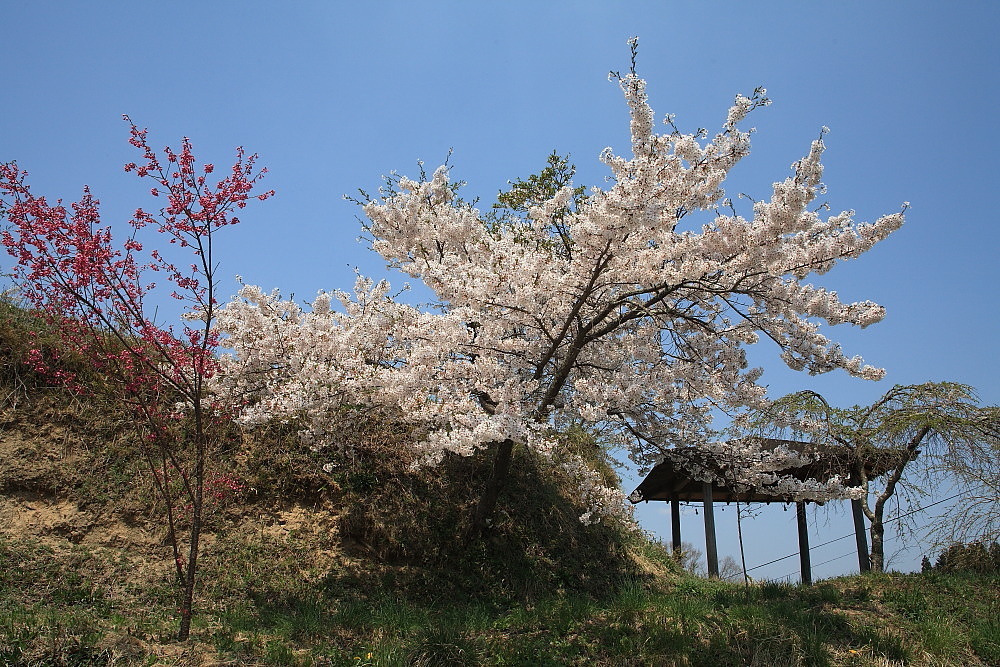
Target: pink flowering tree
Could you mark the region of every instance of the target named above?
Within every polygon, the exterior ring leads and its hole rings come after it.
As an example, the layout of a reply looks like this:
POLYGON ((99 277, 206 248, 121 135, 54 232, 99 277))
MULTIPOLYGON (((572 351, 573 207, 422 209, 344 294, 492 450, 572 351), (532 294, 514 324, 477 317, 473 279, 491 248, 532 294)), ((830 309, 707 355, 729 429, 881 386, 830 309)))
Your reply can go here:
POLYGON ((164 505, 167 530, 181 596, 179 640, 189 636, 206 486, 206 467, 211 435, 227 408, 208 392, 207 382, 217 370, 219 337, 214 328, 218 305, 214 234, 217 229, 240 222, 234 214, 253 198, 264 200, 274 193, 251 194, 265 170, 255 168, 256 157, 238 149, 235 163, 225 176, 215 177, 213 164, 196 165, 190 141, 183 139, 179 152, 166 148, 162 157, 150 148, 146 134, 126 117, 131 129, 130 143, 142 153, 142 162, 126 164, 125 171, 152 181, 150 194, 164 203, 157 214, 138 208, 129 222, 131 232, 123 242, 114 240, 110 226, 102 226, 98 201, 85 186, 82 198, 68 207, 31 193, 25 172, 14 162, 0 164, 0 211, 9 223, 0 236, 4 247, 15 260, 12 275, 21 297, 59 334, 60 350, 31 349, 29 361, 38 372, 47 374, 75 393, 98 392, 133 409, 145 431, 145 451, 154 485, 164 505), (149 314, 157 276, 170 288, 172 297, 186 306, 185 323, 178 328, 162 326, 149 314), (165 235, 169 246, 191 252, 193 264, 176 265, 157 249, 145 250, 138 233, 148 226, 165 235), (74 356, 99 373, 100 383, 82 381, 59 365, 60 356, 74 356))
POLYGON ((250 424, 275 418, 300 420, 303 436, 313 447, 346 447, 325 427, 337 406, 389 406, 424 430, 413 446, 423 462, 433 465, 447 453, 493 452, 493 471, 471 522, 474 534, 487 525, 518 445, 551 459, 580 481, 581 496, 590 504, 584 522, 623 511, 621 492, 607 488, 584 462, 562 450, 557 433, 568 424, 592 424, 617 435, 640 467, 650 467, 675 446, 707 443, 716 438, 712 413, 766 405, 760 369, 748 367, 744 348, 763 337, 776 346, 787 366, 815 374, 841 369, 855 377, 878 380, 883 372, 847 355, 823 331, 819 323, 867 326, 882 319, 885 310, 873 302, 843 303, 835 293, 805 281, 863 253, 903 224, 902 211, 868 224, 854 224, 850 211, 824 217, 815 199, 822 190, 821 137, 746 217, 738 213, 722 187, 731 169, 750 152, 750 133, 739 128, 748 113, 769 103, 764 90, 737 96, 717 133, 682 134, 668 117, 666 132, 657 134, 644 82, 634 72, 614 77, 624 94, 631 120, 631 158, 604 149, 600 159, 611 171, 610 187, 582 193, 564 178, 549 177, 547 190, 531 180, 514 185, 518 206, 484 213, 462 199, 446 165, 419 179, 393 178, 378 196, 361 200, 372 247, 393 267, 426 284, 437 297, 436 308, 427 312, 398 302, 387 284, 360 279, 354 293, 321 293, 310 310, 248 285, 218 320, 235 354, 224 361, 226 390, 254 397, 240 418, 250 424))

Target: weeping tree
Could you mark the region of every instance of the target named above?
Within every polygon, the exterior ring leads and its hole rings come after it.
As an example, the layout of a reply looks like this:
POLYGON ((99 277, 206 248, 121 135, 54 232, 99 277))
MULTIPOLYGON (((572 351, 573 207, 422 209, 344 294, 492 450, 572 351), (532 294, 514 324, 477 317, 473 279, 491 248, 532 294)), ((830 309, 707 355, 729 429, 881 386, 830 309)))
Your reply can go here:
MULTIPOLYGON (((957 544, 988 544, 1000 541, 1000 442, 995 429, 982 439, 970 442, 964 447, 950 452, 949 456, 935 462, 934 474, 950 476, 962 490, 962 507, 960 512, 951 511, 933 518, 928 525, 928 538, 933 549, 944 549, 957 544)), ((994 427, 1000 420, 1000 407, 983 408, 993 413, 989 418, 994 427)))
POLYGON ((937 488, 957 481, 947 473, 964 465, 986 446, 995 450, 1000 426, 1000 408, 982 406, 972 386, 950 382, 929 382, 915 385, 897 385, 872 404, 841 408, 834 407, 821 395, 812 391, 797 392, 776 400, 769 409, 756 414, 753 422, 756 427, 772 434, 797 439, 809 439, 816 443, 840 445, 847 454, 839 464, 850 470, 852 484, 862 487, 865 492, 859 500, 862 511, 870 526, 870 559, 872 571, 884 571, 884 540, 886 507, 891 499, 902 497, 907 504, 937 488), (873 469, 885 472, 876 476, 869 473, 873 469))

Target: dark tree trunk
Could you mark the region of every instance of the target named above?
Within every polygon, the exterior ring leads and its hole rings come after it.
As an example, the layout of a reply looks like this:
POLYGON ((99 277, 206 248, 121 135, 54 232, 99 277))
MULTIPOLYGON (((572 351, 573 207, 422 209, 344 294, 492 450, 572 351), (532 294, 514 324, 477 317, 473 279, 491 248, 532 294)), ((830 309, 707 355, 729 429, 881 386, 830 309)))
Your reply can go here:
POLYGON ((856 542, 859 560, 859 569, 862 574, 871 570, 871 562, 865 532, 862 504, 860 500, 855 499, 851 501, 852 509, 852 514, 854 522, 856 542))
POLYGON ((195 504, 193 513, 188 561, 185 582, 184 580, 180 625, 178 636, 178 641, 185 641, 189 638, 191 622, 193 613, 193 605, 198 563, 200 535, 201 529, 201 498, 195 504))
POLYGON ((192 517, 190 531, 190 540, 186 576, 183 583, 180 626, 178 634, 178 641, 188 641, 191 624, 198 563, 204 496, 205 460, 206 456, 205 431, 201 402, 196 400, 194 408, 195 416, 195 469, 192 505, 192 517))
POLYGON ((512 440, 508 439, 498 443, 491 475, 476 507, 467 537, 469 542, 482 536, 488 525, 489 520, 493 517, 500 491, 508 478, 511 464, 514 444, 512 440))

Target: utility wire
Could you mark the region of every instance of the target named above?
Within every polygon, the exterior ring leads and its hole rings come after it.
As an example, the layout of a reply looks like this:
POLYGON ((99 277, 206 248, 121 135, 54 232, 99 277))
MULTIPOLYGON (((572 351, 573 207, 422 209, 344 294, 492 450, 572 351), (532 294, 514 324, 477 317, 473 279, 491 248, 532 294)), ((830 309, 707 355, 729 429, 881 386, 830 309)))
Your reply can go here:
MULTIPOLYGON (((964 494, 958 493, 949 497, 910 511, 883 521, 883 524, 888 524, 902 519, 942 503, 950 501, 964 494)), ((779 558, 746 569, 746 573, 787 559, 798 555, 797 551, 779 558)), ((852 532, 847 534, 810 547, 810 551, 836 542, 850 537, 854 537, 856 533, 852 532)), ((836 560, 845 556, 841 556, 831 560, 836 560)), ((825 562, 816 565, 825 564, 825 562)))
MULTIPOLYGON (((818 567, 843 558, 854 555, 857 553, 853 550, 846 553, 813 565, 811 567, 818 567)), ((799 574, 798 569, 775 578, 775 580, 782 580, 791 578, 791 577, 799 574)), ((737 575, 729 575, 726 579, 735 580, 743 575, 739 574, 737 575)))
MULTIPOLYGON (((818 567, 829 563, 849 556, 856 555, 856 550, 851 551, 841 555, 816 564, 812 565, 812 567, 818 567)), ((799 574, 800 574, 797 570, 788 573, 778 578, 780 579, 786 579, 799 574)))

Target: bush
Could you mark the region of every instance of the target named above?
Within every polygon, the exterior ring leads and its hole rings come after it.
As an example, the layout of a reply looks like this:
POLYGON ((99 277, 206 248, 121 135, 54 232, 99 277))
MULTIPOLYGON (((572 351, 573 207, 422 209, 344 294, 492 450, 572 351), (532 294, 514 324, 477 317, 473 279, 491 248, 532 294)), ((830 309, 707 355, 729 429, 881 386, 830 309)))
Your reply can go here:
POLYGON ((995 541, 990 544, 981 541, 965 544, 955 543, 943 550, 939 555, 935 564, 931 567, 929 559, 925 557, 922 566, 923 571, 931 570, 945 572, 951 572, 968 571, 982 574, 995 573, 1000 573, 1000 545, 995 541))

